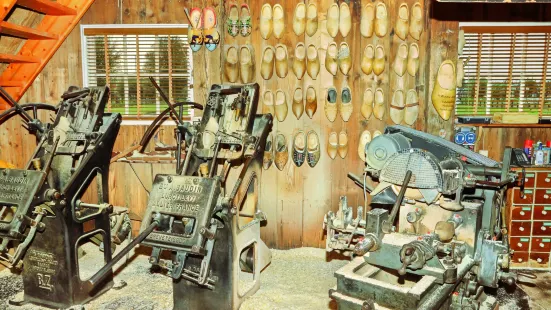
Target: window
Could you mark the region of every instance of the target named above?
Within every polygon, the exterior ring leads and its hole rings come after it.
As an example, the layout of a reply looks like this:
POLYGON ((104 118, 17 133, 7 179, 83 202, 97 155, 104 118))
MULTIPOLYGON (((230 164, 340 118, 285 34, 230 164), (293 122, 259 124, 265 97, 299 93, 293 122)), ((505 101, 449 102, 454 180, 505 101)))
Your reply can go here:
MULTIPOLYGON (((168 96, 172 103, 192 100, 192 54, 187 41, 187 25, 84 25, 81 26, 82 44, 83 78, 85 86, 110 86, 111 94, 107 109, 108 111, 121 113, 126 118, 151 119, 168 107, 150 82, 149 77, 152 76, 168 96)), ((191 117, 193 112, 186 107, 185 114, 191 117)))
POLYGON ((551 116, 551 65, 549 59, 551 51, 551 23, 508 23, 504 24, 496 23, 460 23, 460 27, 465 33, 465 44, 462 55, 458 59, 465 61, 465 75, 461 86, 457 88, 456 105, 456 115, 491 115, 497 112, 525 112, 537 114, 541 117, 551 116))

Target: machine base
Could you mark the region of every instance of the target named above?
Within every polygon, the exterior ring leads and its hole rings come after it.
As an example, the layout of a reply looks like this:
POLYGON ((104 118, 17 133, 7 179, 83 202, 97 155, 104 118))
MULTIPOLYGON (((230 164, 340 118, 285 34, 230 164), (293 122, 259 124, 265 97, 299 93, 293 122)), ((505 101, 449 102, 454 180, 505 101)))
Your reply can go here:
MULTIPOLYGON (((399 310, 414 309, 429 309, 433 310, 444 309, 454 309, 452 305, 453 299, 453 293, 449 295, 442 304, 436 307, 430 306, 435 298, 443 292, 443 286, 437 283, 433 276, 421 276, 413 274, 408 274, 404 277, 400 277, 395 270, 381 268, 367 263, 363 257, 357 257, 352 262, 336 271, 337 285, 329 291, 329 296, 336 301, 339 310, 358 310, 391 309, 399 310)), ((488 310, 498 309, 498 302, 490 296, 482 301, 479 309, 488 310)))

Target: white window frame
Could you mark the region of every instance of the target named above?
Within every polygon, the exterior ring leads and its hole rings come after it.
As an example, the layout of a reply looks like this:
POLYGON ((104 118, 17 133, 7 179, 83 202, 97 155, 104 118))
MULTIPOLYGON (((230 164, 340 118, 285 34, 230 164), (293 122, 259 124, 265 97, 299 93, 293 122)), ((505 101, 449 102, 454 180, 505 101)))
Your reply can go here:
MULTIPOLYGON (((150 29, 161 28, 174 28, 185 29, 189 28, 188 24, 85 24, 80 24, 81 46, 81 58, 82 72, 83 86, 88 87, 89 85, 87 71, 88 73, 87 52, 88 48, 87 41, 85 38, 85 29, 142 29, 146 28, 150 29)), ((142 120, 138 119, 129 119, 125 120, 124 116, 121 125, 150 125, 153 120, 145 119, 142 120)), ((193 76, 193 58, 190 61, 190 76, 189 78, 191 85, 194 85, 193 76)), ((170 119, 163 122, 163 125, 176 125, 174 121, 170 119)), ((194 94, 193 86, 189 90, 190 97, 193 102, 194 94)), ((191 108, 190 113, 191 120, 195 119, 195 110, 191 108)), ((157 107, 158 112, 164 102, 160 102, 161 105, 157 107)), ((191 49, 189 54, 192 55, 191 49)))
MULTIPOLYGON (((459 30, 463 27, 501 27, 499 26, 508 27, 551 27, 551 22, 459 22, 459 30)), ((521 80, 522 85, 520 89, 519 104, 519 112, 523 112, 523 104, 525 100, 524 94, 525 90, 523 86, 524 86, 525 80, 521 80)), ((488 84, 486 91, 487 102, 485 108, 487 113, 489 113, 491 106, 490 101, 492 84, 488 84)), ((543 115, 541 119, 551 118, 551 116, 547 115, 543 115)))

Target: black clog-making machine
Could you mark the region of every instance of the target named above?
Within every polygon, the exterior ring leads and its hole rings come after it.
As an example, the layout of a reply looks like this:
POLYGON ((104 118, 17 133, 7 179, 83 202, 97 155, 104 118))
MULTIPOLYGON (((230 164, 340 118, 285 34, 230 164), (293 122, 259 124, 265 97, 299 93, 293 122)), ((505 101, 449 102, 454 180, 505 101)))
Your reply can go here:
POLYGON ((38 144, 24 169, 0 169, 0 260, 10 267, 24 266, 22 273, 25 298, 19 304, 29 302, 55 308, 66 308, 85 303, 113 286, 113 276, 110 269, 101 281, 90 287, 80 276, 79 247, 85 243, 92 242, 102 246, 105 262, 111 261, 112 241, 112 216, 114 209, 108 198, 108 175, 112 149, 120 127, 121 117, 119 113, 103 113, 110 94, 108 87, 83 88, 72 87, 62 95, 62 100, 57 107, 44 104, 19 105, 1 88, 1 94, 13 107, 0 115, 0 122, 18 115, 22 117, 27 129, 36 136, 38 144), (42 123, 37 116, 44 110, 55 112, 55 118, 52 123, 42 123), (85 193, 92 186, 97 193, 97 201, 87 200, 85 193))
MULTIPOLYGON (((149 260, 152 265, 163 268, 172 279, 174 309, 237 309, 244 298, 256 292, 260 285, 260 272, 271 262, 271 253, 260 237, 260 224, 267 219, 258 208, 258 202, 263 152, 273 122, 271 114, 257 115, 259 84, 252 84, 236 86, 212 85, 201 121, 194 125, 183 122, 183 108, 187 105, 203 109, 197 103, 184 103, 170 104, 167 97, 152 79, 154 85, 170 108, 158 118, 158 121, 169 116, 176 121, 177 161, 174 174, 160 174, 155 177, 139 235, 107 265, 88 281, 91 287, 102 281, 116 262, 138 243, 153 249, 149 260), (185 159, 181 163, 179 152, 185 148, 185 159)), ((158 125, 156 120, 146 134, 145 141, 149 140, 158 125)))

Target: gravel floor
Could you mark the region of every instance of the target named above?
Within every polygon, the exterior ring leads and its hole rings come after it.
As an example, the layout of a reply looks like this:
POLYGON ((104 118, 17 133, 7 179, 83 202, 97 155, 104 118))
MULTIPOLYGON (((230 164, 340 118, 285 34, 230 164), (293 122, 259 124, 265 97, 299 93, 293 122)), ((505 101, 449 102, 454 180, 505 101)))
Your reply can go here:
MULTIPOLYGON (((327 263, 324 249, 300 248, 291 250, 272 250, 272 262, 263 272, 261 278, 262 283, 259 291, 243 303, 241 310, 286 309, 336 309, 336 305, 328 296, 328 290, 335 285, 334 272, 349 261, 334 259, 327 263)), ((111 290, 86 305, 84 309, 121 310, 168 310, 173 308, 171 279, 161 273, 151 272, 147 255, 132 253, 129 262, 123 266, 119 265, 115 281, 124 280, 128 285, 120 290, 111 290)), ((520 288, 512 291, 498 290, 497 298, 500 302, 500 309, 551 309, 551 273, 538 273, 538 278, 533 285, 520 284, 520 288)), ((28 305, 21 307, 12 307, 7 304, 7 299, 21 299, 23 286, 20 276, 4 269, 0 274, 0 310, 10 309, 17 310, 32 310, 47 309, 33 305, 28 305)), ((90 274, 101 267, 102 254, 91 248, 83 259, 82 265, 86 266, 85 273, 90 274)))
MULTIPOLYGON (((328 290, 335 285, 334 272, 349 261, 342 260, 334 260, 326 262, 324 249, 300 248, 291 250, 272 250, 272 262, 264 271, 261 276, 261 287, 259 291, 243 303, 241 310, 284 309, 336 309, 336 305, 331 304, 331 300, 328 296, 328 290)), ((86 310, 94 309, 111 310, 166 310, 173 308, 171 279, 159 273, 152 273, 148 261, 148 255, 136 255, 131 256, 131 261, 119 270, 115 280, 124 280, 128 285, 120 290, 110 290, 85 306, 86 310)), ((0 309, 36 310, 44 308, 33 305, 28 305, 21 307, 14 307, 7 305, 7 299, 22 298, 22 284, 20 276, 13 274, 7 269, 0 273, 0 309)), ((101 267, 97 263, 102 261, 100 253, 89 253, 84 257, 87 274, 101 267)))

